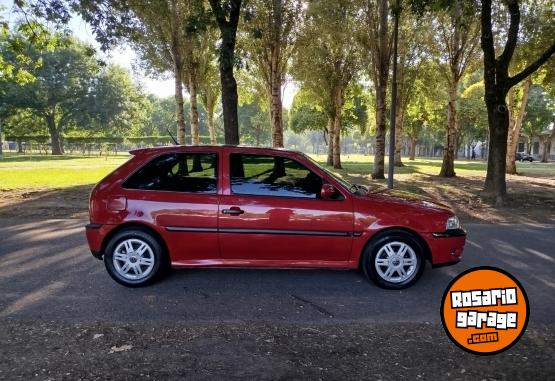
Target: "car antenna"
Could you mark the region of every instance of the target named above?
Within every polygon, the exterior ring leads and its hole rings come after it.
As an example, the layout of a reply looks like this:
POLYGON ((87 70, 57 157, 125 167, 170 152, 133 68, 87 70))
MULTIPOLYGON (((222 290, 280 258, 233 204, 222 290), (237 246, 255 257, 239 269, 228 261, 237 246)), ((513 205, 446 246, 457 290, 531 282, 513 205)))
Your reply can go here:
POLYGON ((178 141, 177 141, 171 133, 169 129, 167 129, 167 131, 172 140, 173 140, 174 144, 175 145, 179 145, 178 141))

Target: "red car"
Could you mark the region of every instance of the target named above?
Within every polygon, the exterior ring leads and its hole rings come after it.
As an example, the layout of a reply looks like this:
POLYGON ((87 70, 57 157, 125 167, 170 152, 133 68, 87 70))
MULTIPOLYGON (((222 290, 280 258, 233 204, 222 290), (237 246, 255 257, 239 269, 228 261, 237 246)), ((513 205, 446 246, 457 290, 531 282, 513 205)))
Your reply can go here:
POLYGON ((303 153, 278 149, 231 146, 174 146, 131 151, 132 158, 96 185, 90 196, 90 222, 85 229, 92 255, 103 260, 108 272, 115 281, 132 288, 150 283, 170 267, 253 267, 362 269, 365 275, 383 288, 400 289, 412 285, 420 276, 427 260, 434 266, 458 263, 461 258, 466 234, 452 210, 447 206, 411 195, 393 191, 370 192, 363 186, 351 184, 329 172, 303 153))

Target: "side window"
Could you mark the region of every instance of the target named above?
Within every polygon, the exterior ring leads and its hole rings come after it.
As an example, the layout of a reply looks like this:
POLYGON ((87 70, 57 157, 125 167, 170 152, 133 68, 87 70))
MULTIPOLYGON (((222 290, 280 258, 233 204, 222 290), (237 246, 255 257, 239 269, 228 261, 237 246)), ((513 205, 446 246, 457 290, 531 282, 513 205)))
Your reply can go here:
POLYGON ((308 198, 313 199, 319 198, 323 182, 321 178, 296 161, 286 158, 280 157, 252 155, 231 154, 230 163, 231 191, 236 194, 257 195, 284 197, 308 198))
POLYGON ((145 165, 122 184, 124 188, 132 189, 153 190, 201 193, 216 193, 217 187, 217 155, 209 153, 173 153, 162 155, 154 159, 145 165))

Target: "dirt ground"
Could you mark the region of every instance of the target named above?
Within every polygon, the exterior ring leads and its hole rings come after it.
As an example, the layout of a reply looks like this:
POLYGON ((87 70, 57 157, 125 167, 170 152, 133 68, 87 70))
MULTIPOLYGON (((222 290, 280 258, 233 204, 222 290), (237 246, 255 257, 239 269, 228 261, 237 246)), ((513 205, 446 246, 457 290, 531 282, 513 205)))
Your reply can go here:
POLYGON ((483 194, 484 177, 480 176, 449 178, 441 178, 437 176, 420 174, 401 178, 397 183, 399 188, 408 191, 425 195, 440 201, 451 206, 463 222, 500 223, 555 223, 555 179, 508 175, 507 184, 508 196, 503 206, 497 206, 494 198, 483 194))
MULTIPOLYGON (((482 190, 484 180, 483 176, 447 178, 423 174, 400 175, 396 180, 395 188, 424 195, 452 206, 463 222, 506 223, 555 223, 555 179, 521 176, 508 176, 508 189, 509 195, 504 206, 497 206, 494 199, 483 195, 482 190)), ((93 185, 87 185, 61 189, 35 190, 0 190, 0 217, 16 217, 20 219, 71 218, 87 218, 88 198, 93 185)), ((376 182, 360 177, 352 180, 374 189, 385 187, 384 181, 376 182)))
POLYGON ((546 327, 529 328, 527 334, 510 351, 494 356, 477 356, 463 352, 449 341, 438 324, 423 323, 373 324, 348 323, 339 325, 317 325, 240 323, 148 325, 143 324, 85 323, 2 321, 0 325, 0 379, 19 380, 41 379, 48 380, 87 380, 182 379, 195 380, 214 379, 237 380, 243 379, 272 380, 308 379, 313 380, 354 380, 358 379, 397 380, 546 380, 555 377, 554 349, 555 341, 554 330, 546 327))
POLYGON ((51 218, 86 218, 88 215, 88 198, 93 186, 81 186, 61 189, 35 190, 16 189, 12 190, 0 190, 0 218, 37 219, 39 220, 51 218))

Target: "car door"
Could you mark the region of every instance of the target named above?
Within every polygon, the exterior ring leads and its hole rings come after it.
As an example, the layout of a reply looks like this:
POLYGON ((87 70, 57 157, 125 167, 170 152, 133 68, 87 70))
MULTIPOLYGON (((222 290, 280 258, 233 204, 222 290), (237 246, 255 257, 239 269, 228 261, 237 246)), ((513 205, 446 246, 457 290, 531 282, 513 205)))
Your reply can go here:
POLYGON ((157 227, 161 233, 172 256, 172 262, 177 265, 181 261, 201 261, 219 258, 219 247, 217 242, 218 186, 218 154, 212 151, 202 151, 200 152, 175 152, 163 154, 154 158, 132 175, 123 185, 126 190, 129 215, 127 221, 145 221, 157 227))
POLYGON ((243 154, 231 151, 228 157, 229 188, 225 190, 220 200, 220 211, 218 215, 220 249, 222 257, 227 260, 248 261, 279 261, 284 264, 294 265, 312 262, 345 261, 349 259, 352 242, 353 220, 353 208, 351 199, 340 193, 334 200, 324 200, 319 197, 324 179, 297 159, 278 155, 243 154))

